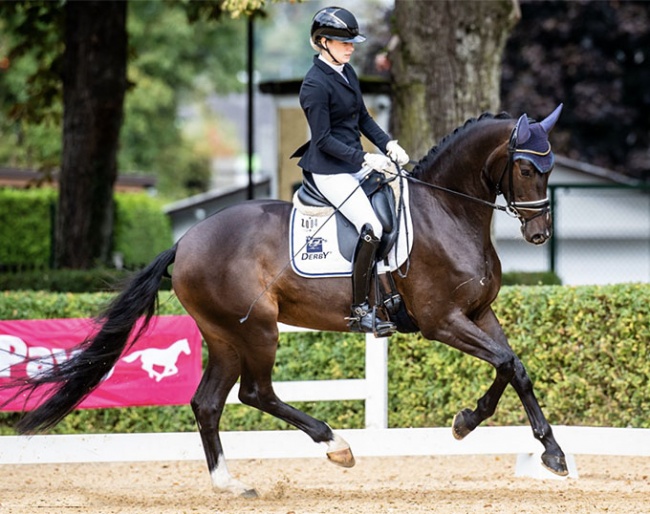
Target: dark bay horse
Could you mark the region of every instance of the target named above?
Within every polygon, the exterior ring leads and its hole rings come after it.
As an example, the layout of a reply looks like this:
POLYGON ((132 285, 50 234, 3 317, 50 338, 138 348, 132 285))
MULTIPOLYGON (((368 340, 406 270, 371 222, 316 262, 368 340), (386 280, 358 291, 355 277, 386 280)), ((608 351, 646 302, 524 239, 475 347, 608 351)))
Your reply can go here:
MULTIPOLYGON (((255 490, 233 478, 227 469, 219 433, 219 423, 229 391, 240 378, 240 401, 277 417, 302 430, 317 443, 326 443, 329 460, 345 467, 355 464, 349 445, 326 424, 282 402, 274 393, 271 376, 278 342, 278 322, 326 331, 346 331, 351 294, 350 278, 301 278, 288 267, 289 256, 288 232, 291 204, 281 201, 265 200, 242 203, 224 210, 195 225, 170 249, 163 252, 118 295, 100 318, 100 331, 80 344, 80 354, 23 384, 23 390, 55 385, 52 393, 38 408, 24 415, 17 428, 22 434, 53 427, 96 387, 124 352, 137 318, 155 315, 158 286, 173 262, 172 283, 176 295, 198 326, 209 349, 209 362, 191 403, 197 422, 214 488, 245 496, 256 496, 255 490)), ((521 399, 536 438, 544 445, 543 464, 558 475, 567 475, 566 460, 539 405, 524 366, 509 345, 491 306, 501 287, 501 266, 491 239, 491 218, 497 196, 502 193, 512 214, 519 218, 524 239, 538 245, 552 235, 546 184, 554 162, 547 136, 560 114, 561 106, 539 124, 523 116, 516 120, 504 115, 485 115, 469 121, 446 138, 416 165, 411 175, 410 202, 413 224, 413 244, 408 274, 394 273, 394 279, 410 318, 425 338, 439 341, 492 364, 496 371, 495 380, 473 409, 464 409, 455 416, 451 427, 456 438, 463 438, 493 413, 508 383, 512 385, 521 399)))

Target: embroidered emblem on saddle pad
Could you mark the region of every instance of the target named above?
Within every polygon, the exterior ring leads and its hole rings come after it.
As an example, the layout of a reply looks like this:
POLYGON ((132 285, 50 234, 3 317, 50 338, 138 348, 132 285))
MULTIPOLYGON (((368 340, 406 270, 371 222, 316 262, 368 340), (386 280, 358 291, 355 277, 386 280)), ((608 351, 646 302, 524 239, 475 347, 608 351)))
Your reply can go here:
MULTIPOLYGON (((292 212, 290 218, 290 252, 292 269, 300 276, 312 278, 339 277, 351 276, 353 252, 358 240, 358 233, 355 227, 345 218, 331 207, 316 207, 303 204, 298 195, 294 195, 292 212)), ((395 243, 386 253, 386 258, 378 262, 378 272, 383 273, 395 270, 405 262, 412 247, 413 232, 408 199, 408 183, 404 180, 403 197, 405 207, 399 218, 399 229, 395 243)))

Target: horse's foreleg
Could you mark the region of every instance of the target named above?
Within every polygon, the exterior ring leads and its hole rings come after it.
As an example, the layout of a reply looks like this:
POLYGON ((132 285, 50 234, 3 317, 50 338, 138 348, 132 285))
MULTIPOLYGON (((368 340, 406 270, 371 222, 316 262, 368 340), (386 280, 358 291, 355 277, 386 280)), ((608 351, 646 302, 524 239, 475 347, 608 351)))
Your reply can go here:
MULTIPOLYGON (((492 310, 489 310, 479 322, 481 327, 496 341, 503 347, 512 351, 513 359, 512 371, 509 382, 513 387, 519 396, 532 428, 534 436, 543 444, 545 451, 542 455, 542 462, 549 470, 559 475, 564 476, 568 474, 565 456, 555 439, 550 425, 544 415, 534 393, 533 385, 521 360, 514 354, 500 325, 492 310)), ((497 374, 497 382, 499 377, 497 374)))
POLYGON ((544 415, 534 394, 532 384, 522 363, 511 348, 494 313, 490 310, 475 323, 479 333, 474 330, 472 322, 462 323, 464 333, 462 341, 475 341, 470 347, 463 345, 457 346, 462 350, 485 360, 493 365, 496 370, 495 380, 484 396, 478 400, 476 410, 464 409, 455 416, 452 425, 453 436, 461 440, 482 422, 493 414, 506 386, 510 383, 519 395, 532 427, 534 435, 546 447, 542 458, 543 464, 551 471, 562 476, 568 474, 565 455, 555 440, 551 428, 544 415), (482 332, 489 338, 482 337, 482 332))
POLYGON ((259 496, 256 491, 233 477, 227 467, 219 434, 219 424, 228 394, 238 379, 240 373, 239 358, 234 350, 226 346, 215 347, 213 344, 210 350, 210 360, 195 394, 191 400, 191 404, 198 426, 213 487, 218 490, 227 491, 239 496, 251 498, 259 496))
POLYGON ((517 358, 515 361, 515 372, 511 383, 520 398, 529 419, 534 435, 543 445, 545 450, 542 456, 542 462, 545 467, 554 473, 563 476, 568 475, 568 470, 565 455, 553 435, 551 426, 546 419, 535 396, 532 383, 521 361, 517 358))
MULTIPOLYGON (((482 326, 463 315, 456 315, 448 320, 443 331, 436 332, 432 337, 461 351, 485 361, 492 365, 496 371, 496 378, 486 393, 477 402, 476 410, 464 409, 455 415, 452 424, 452 434, 457 439, 461 439, 466 436, 485 420, 494 414, 498 403, 514 372, 513 363, 514 354, 507 344, 504 345, 490 335, 496 330, 487 331, 485 325, 491 325, 483 318, 482 326)), ((494 317, 498 329, 498 323, 494 317)))
POLYGON ((295 408, 281 401, 276 395, 272 387, 271 372, 275 356, 275 351, 264 356, 261 352, 256 354, 254 360, 243 360, 239 399, 245 404, 272 415, 292 425, 306 433, 315 443, 325 443, 327 447, 327 457, 331 462, 344 467, 354 467, 355 461, 349 445, 343 438, 333 432, 325 422, 318 420, 295 408))
POLYGON ((497 369, 495 380, 483 397, 478 400, 476 410, 464 409, 455 415, 452 424, 452 431, 454 438, 461 440, 477 427, 481 423, 493 415, 497 405, 505 389, 509 382, 508 373, 501 373, 497 369))

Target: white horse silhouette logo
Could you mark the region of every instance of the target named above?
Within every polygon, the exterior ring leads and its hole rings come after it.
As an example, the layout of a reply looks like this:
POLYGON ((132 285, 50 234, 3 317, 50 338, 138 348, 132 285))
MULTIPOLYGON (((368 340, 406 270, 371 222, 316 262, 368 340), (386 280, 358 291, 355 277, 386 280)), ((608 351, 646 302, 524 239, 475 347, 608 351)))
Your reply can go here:
POLYGON ((139 358, 142 364, 142 369, 148 373, 149 377, 159 382, 164 378, 174 375, 178 373, 178 368, 176 364, 180 353, 187 355, 191 353, 188 341, 187 339, 182 339, 175 342, 166 349, 151 348, 134 352, 124 357, 122 360, 128 363, 132 363, 139 358), (155 370, 154 366, 163 367, 162 373, 155 370))

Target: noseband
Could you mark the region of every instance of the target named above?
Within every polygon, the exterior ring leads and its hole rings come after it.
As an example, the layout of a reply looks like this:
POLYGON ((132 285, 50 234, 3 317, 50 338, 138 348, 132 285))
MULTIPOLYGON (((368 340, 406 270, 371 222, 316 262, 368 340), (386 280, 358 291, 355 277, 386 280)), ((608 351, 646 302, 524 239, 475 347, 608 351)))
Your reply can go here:
POLYGON ((502 194, 506 201, 506 212, 515 218, 519 219, 524 226, 529 222, 536 218, 550 213, 550 202, 548 196, 540 200, 518 202, 514 200, 515 196, 514 189, 514 154, 518 151, 516 143, 517 139, 517 126, 514 127, 511 134, 508 145, 508 156, 506 164, 496 185, 497 194, 502 194), (502 191, 502 181, 506 175, 508 176, 509 193, 507 197, 502 191), (532 215, 525 216, 522 212, 532 212, 532 215))

